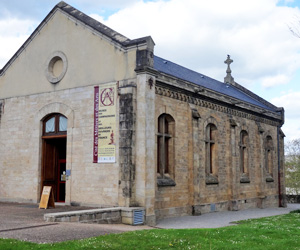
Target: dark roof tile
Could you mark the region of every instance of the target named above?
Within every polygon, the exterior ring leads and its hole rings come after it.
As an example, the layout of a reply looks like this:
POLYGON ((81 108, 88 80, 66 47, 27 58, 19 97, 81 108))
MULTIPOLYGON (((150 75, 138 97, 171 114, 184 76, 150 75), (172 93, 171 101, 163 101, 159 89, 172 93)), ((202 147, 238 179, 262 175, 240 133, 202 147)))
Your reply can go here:
POLYGON ((277 110, 254 98, 232 85, 229 85, 211 78, 209 77, 194 71, 179 65, 154 55, 154 68, 160 72, 167 74, 198 85, 206 88, 220 93, 240 100, 260 107, 271 111, 276 112, 277 110))

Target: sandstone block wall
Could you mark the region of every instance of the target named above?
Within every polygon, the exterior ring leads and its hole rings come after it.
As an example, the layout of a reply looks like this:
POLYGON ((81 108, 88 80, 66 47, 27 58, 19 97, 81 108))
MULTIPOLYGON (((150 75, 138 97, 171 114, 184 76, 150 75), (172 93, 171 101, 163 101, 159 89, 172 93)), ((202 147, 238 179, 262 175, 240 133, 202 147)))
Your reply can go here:
MULTIPOLYGON (((118 162, 111 164, 93 164, 93 122, 94 116, 93 109, 94 105, 93 102, 94 90, 93 86, 90 86, 40 94, 9 98, 2 101, 2 106, 0 142, 0 200, 39 202, 40 197, 41 183, 41 168, 42 124, 41 120, 47 115, 51 113, 60 113, 68 117, 67 143, 67 169, 71 169, 71 175, 66 184, 66 202, 71 203, 88 204, 104 206, 118 206, 118 189, 119 171, 118 162)), ((117 134, 116 142, 119 142, 117 134)))
POLYGON ((209 107, 198 106, 190 103, 182 98, 176 97, 176 91, 168 96, 157 92, 156 99, 156 120, 163 113, 171 114, 175 121, 175 162, 174 166, 176 186, 156 187, 156 195, 155 206, 157 218, 187 214, 199 214, 213 211, 232 210, 237 210, 257 207, 278 206, 278 160, 277 127, 266 123, 259 123, 241 116, 237 116, 209 107), (217 128, 217 159, 215 164, 217 169, 217 184, 207 184, 207 175, 205 169, 206 156, 205 151, 205 129, 208 123, 214 123, 217 128), (248 151, 248 175, 249 181, 243 182, 243 174, 241 169, 240 136, 242 130, 247 131, 249 140, 248 151), (266 136, 271 136, 273 144, 272 167, 271 174, 266 170, 265 141, 266 136), (198 113, 200 117, 195 117, 193 112, 198 113), (270 174, 273 180, 266 180, 270 174))

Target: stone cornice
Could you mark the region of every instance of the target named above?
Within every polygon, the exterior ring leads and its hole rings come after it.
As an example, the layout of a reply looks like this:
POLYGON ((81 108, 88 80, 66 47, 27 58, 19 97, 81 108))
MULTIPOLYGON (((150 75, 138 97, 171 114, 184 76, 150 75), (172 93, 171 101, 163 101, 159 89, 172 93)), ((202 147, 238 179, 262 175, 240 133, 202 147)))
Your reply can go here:
POLYGON ((161 82, 157 82, 155 89, 157 95, 161 95, 181 101, 193 104, 198 106, 207 108, 234 116, 244 118, 258 122, 268 124, 274 126, 281 126, 282 124, 281 116, 270 111, 270 117, 263 113, 264 110, 262 109, 257 112, 249 107, 249 109, 244 109, 241 105, 237 106, 238 105, 227 101, 225 102, 219 99, 221 98, 215 99, 214 100, 214 96, 210 97, 206 95, 201 94, 196 94, 192 92, 185 89, 177 89, 170 85, 168 86, 161 82))
POLYGON ((136 74, 142 74, 147 73, 145 74, 150 74, 156 77, 158 73, 158 71, 151 67, 149 67, 145 66, 145 67, 139 69, 135 69, 136 74))

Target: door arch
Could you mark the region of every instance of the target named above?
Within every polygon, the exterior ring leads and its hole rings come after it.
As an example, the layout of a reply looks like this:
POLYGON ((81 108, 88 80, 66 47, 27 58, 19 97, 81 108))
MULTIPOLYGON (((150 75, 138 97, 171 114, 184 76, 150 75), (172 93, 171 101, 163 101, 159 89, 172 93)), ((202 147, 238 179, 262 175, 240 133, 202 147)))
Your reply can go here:
POLYGON ((55 202, 65 202, 65 195, 66 189, 65 184, 66 158, 67 127, 68 119, 63 115, 59 113, 53 113, 48 115, 43 119, 42 146, 42 167, 41 176, 42 190, 44 186, 52 186, 55 202))

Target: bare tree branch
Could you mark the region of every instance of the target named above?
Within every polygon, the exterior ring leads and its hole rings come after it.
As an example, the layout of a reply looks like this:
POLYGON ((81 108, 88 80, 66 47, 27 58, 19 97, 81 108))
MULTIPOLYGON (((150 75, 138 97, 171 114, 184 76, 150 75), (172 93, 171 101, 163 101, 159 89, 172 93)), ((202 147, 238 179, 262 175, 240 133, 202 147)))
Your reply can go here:
POLYGON ((289 24, 287 24, 288 27, 290 31, 295 37, 300 38, 300 18, 299 16, 295 16, 293 19, 293 21, 289 24))

